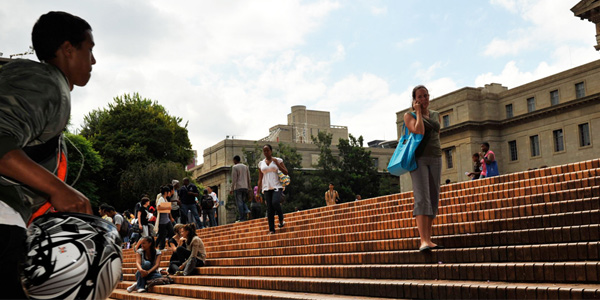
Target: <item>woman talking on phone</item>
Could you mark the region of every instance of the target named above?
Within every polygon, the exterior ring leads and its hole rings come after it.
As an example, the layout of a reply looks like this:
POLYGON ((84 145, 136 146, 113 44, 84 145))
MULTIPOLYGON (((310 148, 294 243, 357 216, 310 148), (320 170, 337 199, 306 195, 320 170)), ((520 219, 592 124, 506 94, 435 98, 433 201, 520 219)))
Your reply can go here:
POLYGON ((419 251, 424 252, 433 249, 439 249, 444 247, 435 244, 431 240, 433 221, 438 212, 441 175, 442 154, 440 140, 440 116, 438 112, 429 109, 429 94, 427 88, 422 85, 417 85, 412 92, 412 107, 415 113, 406 113, 404 116, 404 122, 409 131, 416 134, 422 134, 423 138, 415 152, 415 156, 417 163, 417 169, 410 172, 413 187, 414 201, 415 201, 413 215, 416 219, 418 229, 420 236, 420 244, 419 251))

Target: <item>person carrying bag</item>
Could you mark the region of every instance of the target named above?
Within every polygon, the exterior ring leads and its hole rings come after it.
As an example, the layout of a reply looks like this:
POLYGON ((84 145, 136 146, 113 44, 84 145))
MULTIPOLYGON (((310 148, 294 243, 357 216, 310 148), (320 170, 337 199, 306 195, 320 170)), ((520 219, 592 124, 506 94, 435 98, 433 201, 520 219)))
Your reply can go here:
MULTIPOLYGON (((415 170, 417 167, 415 156, 416 151, 423 138, 423 134, 416 134, 409 131, 405 124, 403 124, 402 129, 403 134, 400 139, 398 145, 391 158, 387 168, 391 175, 399 176, 405 173, 415 170)), ((416 114, 411 111, 411 115, 416 119, 416 114)))

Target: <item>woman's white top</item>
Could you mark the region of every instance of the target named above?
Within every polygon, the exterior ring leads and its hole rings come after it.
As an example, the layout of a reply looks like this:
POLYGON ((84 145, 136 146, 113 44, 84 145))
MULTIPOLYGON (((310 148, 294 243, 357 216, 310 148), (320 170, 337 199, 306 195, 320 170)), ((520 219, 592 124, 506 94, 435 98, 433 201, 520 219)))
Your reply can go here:
MULTIPOLYGON (((263 174, 262 183, 262 190, 263 192, 268 190, 281 189, 282 187, 280 182, 278 173, 279 169, 277 165, 273 161, 269 164, 266 163, 266 159, 259 162, 258 167, 263 174)), ((271 159, 277 159, 278 163, 282 163, 284 159, 274 157, 271 159)))

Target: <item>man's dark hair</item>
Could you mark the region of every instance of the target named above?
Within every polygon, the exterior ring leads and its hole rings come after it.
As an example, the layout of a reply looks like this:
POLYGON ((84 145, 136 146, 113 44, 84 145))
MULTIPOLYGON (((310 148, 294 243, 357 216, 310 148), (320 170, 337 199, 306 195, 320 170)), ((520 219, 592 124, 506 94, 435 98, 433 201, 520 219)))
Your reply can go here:
POLYGON ((479 158, 480 157, 479 152, 478 154, 477 152, 472 155, 474 157, 478 157, 479 158))
POLYGON ((114 212, 116 211, 114 207, 109 205, 104 209, 106 212, 114 212))
POLYGON ((489 149, 490 146, 488 142, 483 142, 482 145, 484 145, 489 149))
POLYGON ((55 11, 51 11, 41 16, 35 24, 32 31, 32 39, 33 47, 37 56, 40 61, 47 61, 56 57, 56 52, 65 41, 69 41, 74 47, 79 48, 86 37, 85 32, 91 30, 91 26, 84 20, 78 17, 65 12, 55 11))
POLYGON ((203 190, 203 195, 208 195, 208 190, 206 189, 203 190))
POLYGON ((239 163, 241 160, 239 155, 235 155, 233 158, 233 161, 237 163, 239 163))
POLYGON ((149 202, 149 198, 144 197, 144 198, 141 199, 141 201, 142 207, 145 203, 149 202))

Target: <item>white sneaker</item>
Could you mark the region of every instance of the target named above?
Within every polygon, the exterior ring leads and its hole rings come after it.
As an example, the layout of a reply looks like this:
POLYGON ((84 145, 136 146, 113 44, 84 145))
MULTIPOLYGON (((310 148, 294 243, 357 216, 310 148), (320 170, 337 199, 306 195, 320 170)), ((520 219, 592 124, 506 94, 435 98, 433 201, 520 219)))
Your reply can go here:
POLYGON ((133 284, 126 289, 128 293, 129 293, 133 292, 136 287, 137 283, 135 283, 133 284))
POLYGON ((137 292, 140 293, 146 292, 146 289, 141 288, 143 289, 138 289, 137 292))

